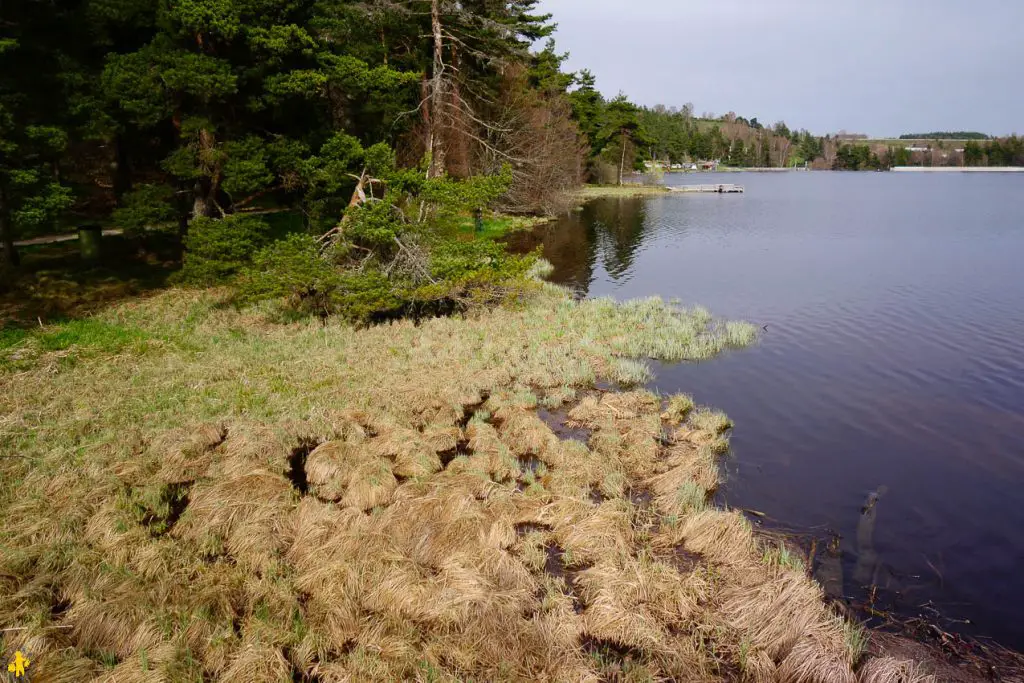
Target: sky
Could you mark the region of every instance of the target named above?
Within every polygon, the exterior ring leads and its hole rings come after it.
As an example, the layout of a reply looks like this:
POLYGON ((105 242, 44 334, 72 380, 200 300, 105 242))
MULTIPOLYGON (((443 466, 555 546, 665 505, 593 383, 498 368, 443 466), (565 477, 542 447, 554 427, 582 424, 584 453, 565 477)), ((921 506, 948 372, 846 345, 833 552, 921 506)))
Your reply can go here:
POLYGON ((610 97, 622 91, 638 104, 677 106, 693 103, 696 114, 733 112, 769 124, 779 121, 820 134, 844 131, 882 137, 937 130, 974 130, 999 135, 1024 131, 1024 0, 541 0, 541 9, 552 14, 559 27, 555 37, 560 52, 570 52, 567 70, 591 69, 601 92, 610 97))

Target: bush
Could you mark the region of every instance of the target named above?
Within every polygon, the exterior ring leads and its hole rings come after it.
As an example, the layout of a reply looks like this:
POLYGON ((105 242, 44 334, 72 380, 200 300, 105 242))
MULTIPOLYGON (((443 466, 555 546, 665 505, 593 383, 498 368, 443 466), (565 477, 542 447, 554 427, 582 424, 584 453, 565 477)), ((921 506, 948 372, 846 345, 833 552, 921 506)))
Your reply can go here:
POLYGON ((344 268, 338 265, 337 255, 322 254, 320 244, 309 235, 294 235, 259 251, 237 281, 239 303, 280 298, 289 310, 300 314, 337 315, 358 323, 367 323, 401 315, 422 316, 452 313, 476 305, 491 305, 523 292, 535 258, 508 255, 500 245, 489 241, 471 242, 441 241, 434 244, 430 256, 430 282, 419 282, 392 269, 369 264, 360 268, 344 268))
POLYGON ((321 256, 320 246, 314 238, 308 235, 293 234, 287 238, 262 249, 254 256, 252 264, 245 269, 238 283, 239 298, 243 301, 254 301, 276 298, 284 299, 288 307, 298 312, 309 314, 327 314, 333 311, 333 297, 343 282, 338 269, 321 256))
POLYGON ((183 268, 179 276, 181 281, 194 284, 214 284, 230 278, 251 262, 256 253, 269 241, 269 226, 261 219, 251 216, 230 215, 222 219, 197 218, 192 221, 185 242, 186 251, 183 268))
POLYGON ((538 254, 524 256, 510 255, 502 244, 488 240, 465 242, 453 240, 447 240, 436 244, 431 253, 431 274, 433 278, 447 282, 453 287, 484 287, 514 280, 521 280, 527 277, 537 260, 538 254))
POLYGON ((399 280, 392 280, 378 270, 346 270, 337 265, 332 258, 321 253, 321 246, 313 237, 306 235, 293 235, 259 251, 237 281, 239 302, 251 302, 270 299, 281 299, 288 310, 301 314, 338 315, 356 322, 366 322, 401 309, 402 305, 408 301, 408 288, 399 280))
POLYGON ((354 322, 367 323, 402 314, 411 302, 409 296, 409 288, 403 283, 394 281, 378 270, 371 269, 363 272, 351 271, 342 273, 338 281, 338 286, 332 297, 333 312, 354 322))
POLYGON ((174 194, 172 188, 166 185, 143 184, 138 186, 132 191, 124 196, 121 207, 115 209, 112 216, 113 224, 130 234, 137 233, 173 221, 176 215, 172 202, 174 194))

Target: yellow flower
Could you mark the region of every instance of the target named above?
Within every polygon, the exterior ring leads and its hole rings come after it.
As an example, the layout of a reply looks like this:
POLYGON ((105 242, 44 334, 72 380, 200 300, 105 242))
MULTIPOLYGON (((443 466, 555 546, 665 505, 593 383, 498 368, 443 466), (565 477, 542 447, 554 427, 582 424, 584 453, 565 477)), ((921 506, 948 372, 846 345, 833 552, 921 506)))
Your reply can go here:
POLYGON ((13 673, 16 679, 26 675, 26 670, 30 664, 30 660, 26 658, 20 650, 15 653, 14 659, 8 664, 8 672, 13 673))

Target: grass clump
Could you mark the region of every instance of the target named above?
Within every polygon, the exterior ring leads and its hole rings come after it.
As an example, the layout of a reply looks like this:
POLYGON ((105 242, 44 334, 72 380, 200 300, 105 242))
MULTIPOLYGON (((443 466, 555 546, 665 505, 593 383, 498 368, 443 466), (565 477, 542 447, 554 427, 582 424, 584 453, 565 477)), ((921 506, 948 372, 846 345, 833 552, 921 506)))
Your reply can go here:
POLYGON ((673 425, 678 425, 682 423, 690 412, 694 409, 695 405, 693 397, 687 394, 678 393, 671 396, 668 401, 666 409, 662 414, 662 419, 673 425))
POLYGON ((763 560, 766 564, 800 572, 805 571, 804 559, 789 549, 784 543, 780 542, 766 548, 763 555, 763 560))
MULTIPOLYGON (((588 381, 608 378, 637 320, 637 307, 575 302, 559 289, 536 287, 527 305, 359 328, 335 317, 280 323, 268 306, 224 307, 225 291, 177 290, 113 308, 88 320, 174 340, 154 355, 130 345, 53 374, 45 364, 0 376, 1 448, 25 457, 0 459, 0 538, 0 621, 5 647, 29 650, 40 679, 107 676, 117 680, 411 680, 591 680, 622 671, 656 680, 718 680, 742 661, 763 680, 847 680, 852 677, 846 631, 822 602, 821 590, 803 575, 766 563, 743 516, 714 509, 705 502, 718 481, 716 456, 705 432, 663 417, 683 412, 648 391, 596 392, 588 381), (572 427, 588 430, 586 443, 561 439, 537 414, 548 395, 579 402, 568 413, 572 427)), ((690 324, 688 312, 649 302, 642 304, 649 326, 690 324)), ((713 321, 702 320, 707 346, 719 346, 713 321)))
POLYGON ((860 624, 851 622, 837 617, 837 621, 840 621, 844 632, 844 639, 849 659, 852 665, 856 665, 861 659, 866 651, 868 646, 869 636, 865 628, 860 624))
POLYGON ((898 659, 894 657, 880 657, 869 660, 859 671, 861 683, 938 683, 936 676, 927 672, 924 667, 914 661, 898 659))
POLYGON ((694 481, 686 481, 677 489, 674 510, 681 512, 698 512, 704 510, 707 506, 708 491, 694 481))
POLYGON ((756 329, 745 323, 733 323, 733 333, 728 333, 728 326, 715 320, 707 310, 701 308, 687 309, 672 306, 657 297, 617 303, 608 298, 589 300, 580 305, 588 309, 586 334, 607 338, 607 332, 624 318, 629 321, 631 333, 612 339, 610 346, 616 355, 631 358, 655 358, 670 362, 703 360, 713 357, 727 348, 749 344, 756 338, 756 329))
POLYGON ((706 432, 714 435, 718 435, 726 431, 732 427, 732 421, 723 412, 705 408, 699 408, 692 413, 688 419, 688 423, 692 428, 706 432))
POLYGON ((609 369, 609 375, 612 380, 626 387, 631 387, 645 384, 653 380, 653 374, 647 362, 623 358, 614 358, 609 369))

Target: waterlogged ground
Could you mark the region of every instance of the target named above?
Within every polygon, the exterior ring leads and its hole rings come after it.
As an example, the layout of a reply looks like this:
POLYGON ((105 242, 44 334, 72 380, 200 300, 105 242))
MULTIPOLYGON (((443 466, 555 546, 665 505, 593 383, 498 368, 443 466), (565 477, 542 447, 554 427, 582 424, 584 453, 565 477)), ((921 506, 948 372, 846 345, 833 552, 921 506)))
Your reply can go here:
POLYGON ((598 386, 649 381, 650 367, 637 359, 700 360, 754 340, 754 328, 648 299, 621 306, 608 301, 579 302, 546 287, 520 309, 357 330, 335 321, 280 324, 268 309, 238 311, 221 305, 218 292, 173 291, 116 307, 90 318, 6 336, 0 353, 0 475, 0 650, 26 652, 38 680, 174 681, 523 680, 692 680, 877 681, 913 665, 864 653, 864 633, 826 607, 821 589, 787 548, 757 541, 743 515, 709 508, 727 446, 728 418, 678 395, 598 390, 598 386))

